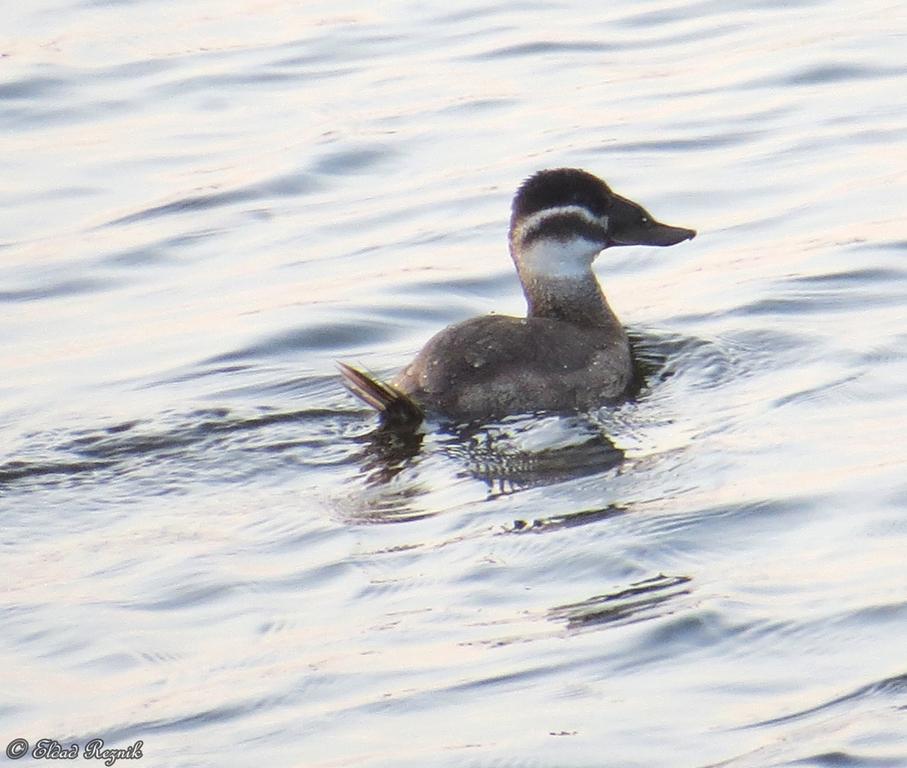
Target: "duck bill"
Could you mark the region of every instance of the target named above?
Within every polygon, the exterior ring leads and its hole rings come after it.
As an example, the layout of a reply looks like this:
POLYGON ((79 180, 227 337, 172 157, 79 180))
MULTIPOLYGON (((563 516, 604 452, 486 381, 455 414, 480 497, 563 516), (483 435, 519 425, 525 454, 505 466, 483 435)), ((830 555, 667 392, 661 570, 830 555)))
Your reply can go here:
POLYGON ((611 242, 612 246, 636 245, 663 246, 670 246, 695 237, 696 231, 692 229, 672 226, 649 220, 645 225, 623 227, 619 233, 612 233, 611 242))
POLYGON ((609 245, 618 246, 631 245, 670 246, 692 238, 697 234, 695 230, 663 224, 657 221, 639 204, 618 195, 614 195, 612 205, 608 213, 610 221, 609 232, 611 241, 609 245))

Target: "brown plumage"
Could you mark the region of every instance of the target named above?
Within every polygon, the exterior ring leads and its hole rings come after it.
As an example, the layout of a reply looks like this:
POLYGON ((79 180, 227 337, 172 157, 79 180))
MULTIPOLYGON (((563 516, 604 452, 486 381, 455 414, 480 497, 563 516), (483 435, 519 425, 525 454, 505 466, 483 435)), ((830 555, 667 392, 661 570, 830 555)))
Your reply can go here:
POLYGON ((428 411, 456 421, 473 421, 539 411, 585 410, 622 399, 634 386, 634 365, 627 335, 605 298, 590 265, 603 249, 619 245, 671 245, 693 237, 695 231, 658 223, 641 206, 615 194, 598 178, 578 169, 558 169, 536 173, 521 186, 514 199, 510 227, 510 249, 527 301, 527 318, 487 315, 455 324, 436 334, 391 384, 348 365, 339 363, 343 381, 350 391, 379 412, 384 423, 416 425, 428 411))
POLYGON ((350 392, 379 412, 383 421, 389 424, 418 424, 424 417, 424 410, 414 399, 391 384, 384 382, 370 374, 338 361, 343 383, 350 392))

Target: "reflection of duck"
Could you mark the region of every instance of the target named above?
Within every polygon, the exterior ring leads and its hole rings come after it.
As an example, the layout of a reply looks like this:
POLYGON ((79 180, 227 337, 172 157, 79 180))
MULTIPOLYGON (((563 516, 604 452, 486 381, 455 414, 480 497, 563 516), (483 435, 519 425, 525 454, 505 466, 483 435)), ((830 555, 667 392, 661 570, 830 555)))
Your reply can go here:
POLYGON ((626 333, 607 302, 591 268, 592 262, 604 248, 622 245, 669 246, 694 237, 694 230, 664 225, 654 220, 641 206, 613 193, 599 178, 576 168, 539 171, 523 183, 514 197, 510 227, 510 249, 528 304, 527 318, 485 315, 448 327, 432 338, 407 368, 390 385, 345 364, 339 364, 346 385, 354 394, 379 411, 386 422, 419 423, 426 411, 460 421, 482 420, 511 414, 550 410, 586 409, 625 397, 633 382, 633 362, 626 333))
POLYGON ((567 418, 552 415, 548 418, 526 417, 513 417, 492 424, 461 426, 457 433, 460 440, 453 451, 463 463, 468 474, 485 482, 491 495, 501 495, 532 487, 546 486, 601 473, 619 465, 624 459, 624 454, 603 431, 601 425, 583 415, 567 418))
MULTIPOLYGON (((597 422, 582 415, 567 419, 553 415, 546 419, 531 417, 514 417, 490 424, 448 425, 440 432, 439 452, 461 465, 460 474, 482 481, 487 487, 489 496, 508 494, 531 487, 545 486, 601 473, 618 466, 624 459, 624 452, 615 445, 597 422), (541 436, 543 445, 536 446, 541 436)), ((426 435, 423 431, 412 429, 387 429, 382 426, 355 439, 365 446, 357 460, 361 465, 366 484, 375 488, 391 484, 406 470, 417 468, 426 435)), ((411 513, 402 510, 419 492, 421 472, 415 471, 397 490, 401 492, 400 504, 393 505, 392 514, 395 519, 411 513)))

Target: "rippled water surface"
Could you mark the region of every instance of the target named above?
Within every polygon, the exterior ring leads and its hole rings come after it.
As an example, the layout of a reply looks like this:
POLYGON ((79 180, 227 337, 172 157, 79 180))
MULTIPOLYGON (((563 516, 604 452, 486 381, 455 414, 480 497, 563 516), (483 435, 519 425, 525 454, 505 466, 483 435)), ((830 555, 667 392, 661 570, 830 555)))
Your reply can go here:
POLYGON ((143 747, 142 766, 907 766, 907 446, 907 222, 907 9, 900 1, 682 2, 368 3, 40 0, 0 10, 0 521, 2 533, 0 739, 143 747), (670 249, 621 249, 601 256, 596 268, 612 304, 631 331, 648 379, 636 400, 594 414, 513 418, 470 431, 434 429, 412 437, 375 434, 375 419, 340 387, 336 359, 391 375, 440 327, 477 314, 524 310, 505 244, 510 196, 531 171, 562 164, 587 168, 670 223, 698 228, 697 239, 670 249))

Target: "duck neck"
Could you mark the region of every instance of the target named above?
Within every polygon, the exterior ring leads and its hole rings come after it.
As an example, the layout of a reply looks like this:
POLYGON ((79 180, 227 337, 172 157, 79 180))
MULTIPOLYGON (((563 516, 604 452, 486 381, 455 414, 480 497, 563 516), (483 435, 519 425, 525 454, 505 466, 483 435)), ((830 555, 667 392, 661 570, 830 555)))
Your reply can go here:
POLYGON ((523 291, 527 301, 527 316, 553 319, 572 323, 581 326, 620 327, 620 323, 611 309, 591 269, 585 274, 566 278, 520 273, 523 291))
POLYGON ((510 250, 528 305, 527 317, 548 318, 591 327, 620 327, 619 322, 610 308, 592 270, 592 263, 604 246, 604 238, 601 233, 577 231, 575 217, 569 217, 570 231, 557 235, 558 214, 550 214, 543 223, 555 233, 542 235, 524 224, 511 230, 510 250))

